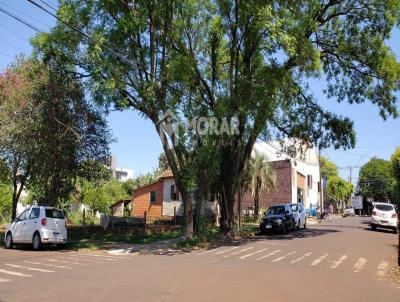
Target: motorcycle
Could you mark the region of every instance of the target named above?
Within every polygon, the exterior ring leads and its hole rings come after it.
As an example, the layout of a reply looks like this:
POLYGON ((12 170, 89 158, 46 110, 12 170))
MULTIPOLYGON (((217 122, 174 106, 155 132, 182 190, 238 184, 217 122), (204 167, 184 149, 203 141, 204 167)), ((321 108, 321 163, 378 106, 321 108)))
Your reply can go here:
POLYGON ((328 210, 326 208, 322 213, 318 215, 317 220, 319 222, 321 222, 327 218, 328 214, 328 210))

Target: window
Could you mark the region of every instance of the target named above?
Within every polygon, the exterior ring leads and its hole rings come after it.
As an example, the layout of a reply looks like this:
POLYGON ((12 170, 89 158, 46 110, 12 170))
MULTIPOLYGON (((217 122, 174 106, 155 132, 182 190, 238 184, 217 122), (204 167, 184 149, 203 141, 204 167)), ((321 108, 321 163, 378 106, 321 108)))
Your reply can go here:
POLYGON ((307 186, 310 188, 312 188, 312 175, 307 175, 307 186))
POLYGON ((53 218, 60 219, 64 219, 64 215, 62 211, 61 210, 53 209, 45 209, 45 213, 47 218, 53 218))
POLYGON ((40 208, 33 208, 30 214, 29 220, 30 219, 35 219, 39 218, 40 214, 40 208))
POLYGON ((150 191, 150 204, 154 204, 156 201, 156 191, 150 191))
POLYGON ((317 184, 318 188, 318 192, 321 192, 321 184, 319 181, 317 184))
POLYGON ((177 192, 176 187, 175 185, 171 185, 170 194, 170 199, 174 201, 177 200, 177 192))
POLYGON ((24 211, 23 211, 18 218, 18 221, 21 221, 26 220, 29 212, 29 209, 28 209, 24 211))

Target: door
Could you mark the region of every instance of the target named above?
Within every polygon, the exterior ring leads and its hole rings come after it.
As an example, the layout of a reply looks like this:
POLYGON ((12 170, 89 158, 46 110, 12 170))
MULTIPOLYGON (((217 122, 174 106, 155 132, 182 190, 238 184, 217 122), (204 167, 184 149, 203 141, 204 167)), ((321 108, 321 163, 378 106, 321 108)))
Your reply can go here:
POLYGON ((26 220, 26 223, 23 232, 23 240, 29 242, 31 242, 33 238, 33 234, 38 228, 40 224, 39 218, 40 214, 40 208, 36 207, 34 209, 33 207, 29 215, 29 219, 26 220))
POLYGON ((28 210, 23 211, 17 219, 14 226, 12 231, 13 241, 16 242, 23 242, 23 234, 24 228, 26 224, 27 217, 30 209, 26 209, 28 210))

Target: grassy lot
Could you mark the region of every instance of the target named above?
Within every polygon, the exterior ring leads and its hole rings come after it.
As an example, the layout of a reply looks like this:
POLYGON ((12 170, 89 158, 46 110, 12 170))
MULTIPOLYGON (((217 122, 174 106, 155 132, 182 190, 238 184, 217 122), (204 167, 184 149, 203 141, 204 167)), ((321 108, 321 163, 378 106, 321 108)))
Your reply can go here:
POLYGON ((98 249, 110 244, 126 243, 137 244, 145 244, 163 240, 178 238, 182 235, 180 230, 176 230, 158 234, 146 235, 141 235, 128 233, 126 234, 117 233, 113 233, 109 231, 102 233, 86 233, 74 232, 68 234, 68 239, 67 248, 72 249, 98 249))
MULTIPOLYGON (((143 244, 150 243, 163 240, 171 239, 180 237, 182 235, 180 230, 166 232, 159 234, 147 235, 129 234, 131 233, 124 234, 107 231, 103 233, 77 232, 72 232, 68 234, 68 242, 66 248, 75 250, 82 249, 99 249, 107 245, 114 244, 126 243, 137 244, 143 244)), ((3 244, 4 231, 0 231, 0 244, 3 244)))

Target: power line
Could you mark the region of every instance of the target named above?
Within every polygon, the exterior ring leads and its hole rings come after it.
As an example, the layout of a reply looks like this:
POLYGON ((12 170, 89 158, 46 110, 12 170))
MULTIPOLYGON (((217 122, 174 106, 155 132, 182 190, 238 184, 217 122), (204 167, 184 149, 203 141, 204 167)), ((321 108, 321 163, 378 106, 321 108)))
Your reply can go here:
POLYGON ((14 34, 22 40, 29 43, 29 39, 25 37, 24 37, 17 32, 5 25, 0 23, 0 27, 1 26, 14 34))
POLYGON ((0 50, 0 54, 2 55, 13 59, 14 58, 10 55, 5 53, 0 50))
POLYGON ((2 1, 0 1, 0 3, 12 10, 13 10, 31 19, 32 20, 33 20, 45 26, 45 27, 49 27, 49 25, 45 23, 40 20, 33 17, 25 13, 24 12, 13 7, 12 7, 6 3, 5 3, 2 1))
POLYGON ((25 52, 29 52, 29 51, 16 45, 12 44, 8 42, 2 41, 0 41, 0 43, 7 45, 13 48, 21 50, 25 52))
POLYGON ((35 26, 24 20, 17 16, 5 9, 1 7, 0 8, 0 12, 1 12, 14 19, 22 23, 28 27, 38 32, 43 32, 35 26))

